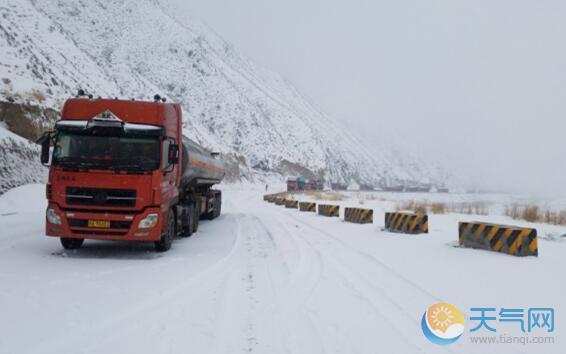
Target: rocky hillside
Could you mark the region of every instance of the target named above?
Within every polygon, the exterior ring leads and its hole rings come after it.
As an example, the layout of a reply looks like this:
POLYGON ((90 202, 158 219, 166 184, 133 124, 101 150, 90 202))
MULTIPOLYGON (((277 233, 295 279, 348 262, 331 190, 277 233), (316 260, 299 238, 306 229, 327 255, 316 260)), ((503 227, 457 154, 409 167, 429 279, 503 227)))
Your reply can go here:
POLYGON ((0 194, 12 188, 25 184, 45 181, 47 169, 39 163, 39 147, 30 143, 29 141, 7 130, 4 125, 0 125, 0 194))
MULTIPOLYGON (((437 178, 433 171, 384 147, 379 154, 369 153, 366 144, 321 112, 299 93, 293 85, 280 76, 259 67, 241 55, 230 45, 196 21, 176 18, 157 0, 99 0, 87 1, 57 0, 3 0, 0 5, 0 101, 11 102, 22 107, 37 106, 38 113, 20 117, 22 126, 45 127, 54 117, 43 112, 59 109, 63 100, 81 88, 96 96, 147 99, 157 92, 183 105, 185 134, 212 149, 221 151, 228 160, 230 181, 251 181, 278 180, 287 175, 302 174, 322 177, 329 181, 354 180, 360 183, 406 180, 430 181, 437 178)), ((1 114, 0 118, 12 131, 23 130, 9 115, 1 114)))

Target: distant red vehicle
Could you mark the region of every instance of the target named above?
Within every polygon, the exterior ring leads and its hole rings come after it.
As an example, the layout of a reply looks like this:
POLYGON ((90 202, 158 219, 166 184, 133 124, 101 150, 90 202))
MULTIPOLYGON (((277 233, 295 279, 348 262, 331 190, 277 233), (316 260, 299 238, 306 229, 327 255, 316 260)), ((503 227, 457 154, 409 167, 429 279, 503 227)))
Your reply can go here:
POLYGON ((299 182, 297 178, 290 178, 288 179, 287 180, 287 191, 295 191, 299 190, 299 182))
POLYGON ((221 212, 221 191, 211 189, 214 184, 220 183, 224 176, 223 164, 214 154, 182 136, 182 113, 179 105, 161 102, 157 96, 156 102, 78 98, 68 100, 63 107, 61 120, 56 123, 55 131, 46 133, 38 142, 42 144, 41 161, 45 164, 51 162, 46 192, 48 203, 46 214, 46 236, 59 237, 64 248, 73 249, 81 247, 85 239, 120 240, 154 242, 157 251, 165 251, 169 249, 175 235, 188 236, 197 230, 199 218, 215 219, 221 212), (54 147, 50 160, 50 145, 54 147))

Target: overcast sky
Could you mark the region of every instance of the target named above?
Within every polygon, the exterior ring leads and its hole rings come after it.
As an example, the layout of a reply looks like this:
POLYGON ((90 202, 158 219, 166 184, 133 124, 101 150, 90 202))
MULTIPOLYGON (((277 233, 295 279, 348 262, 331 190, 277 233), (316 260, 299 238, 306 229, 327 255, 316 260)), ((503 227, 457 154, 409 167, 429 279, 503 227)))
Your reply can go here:
POLYGON ((292 81, 321 108, 336 119, 344 121, 370 140, 393 134, 400 146, 423 153, 479 185, 566 196, 566 0, 392 0, 388 1, 368 0, 169 0, 177 3, 178 8, 201 20, 259 64, 280 73, 292 81))

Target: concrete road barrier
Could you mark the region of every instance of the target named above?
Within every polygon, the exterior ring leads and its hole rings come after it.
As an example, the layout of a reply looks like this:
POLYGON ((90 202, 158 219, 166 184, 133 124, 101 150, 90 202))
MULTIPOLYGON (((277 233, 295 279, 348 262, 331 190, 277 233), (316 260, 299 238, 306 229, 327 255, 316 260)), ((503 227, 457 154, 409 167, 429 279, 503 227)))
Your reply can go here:
POLYGON ((319 204, 318 207, 318 214, 320 215, 332 217, 339 217, 339 206, 337 205, 327 205, 319 204))
POLYGON ((373 209, 357 208, 345 208, 344 221, 349 222, 362 224, 369 223, 373 223, 373 209))
POLYGON ((267 194, 263 196, 263 200, 272 203, 274 203, 277 198, 283 198, 285 197, 285 193, 276 193, 272 194, 267 194))
POLYGON ((428 215, 419 213, 405 212, 389 212, 385 214, 385 229, 389 231, 396 232, 412 234, 428 233, 428 215))
POLYGON ((300 202, 299 205, 299 210, 305 212, 316 212, 316 203, 312 202, 300 202))
POLYGON ((538 256, 538 248, 537 231, 536 229, 505 225, 494 224, 478 222, 459 222, 459 244, 464 247, 494 251, 516 256, 538 256))
POLYGON ((285 200, 285 207, 288 208, 292 208, 297 209, 298 207, 298 201, 294 200, 285 200))

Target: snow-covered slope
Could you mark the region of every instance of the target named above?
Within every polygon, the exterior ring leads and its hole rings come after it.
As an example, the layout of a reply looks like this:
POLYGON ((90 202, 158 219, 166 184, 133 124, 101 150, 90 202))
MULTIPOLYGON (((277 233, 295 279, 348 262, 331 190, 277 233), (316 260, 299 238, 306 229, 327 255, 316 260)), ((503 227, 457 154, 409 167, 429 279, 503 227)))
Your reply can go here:
POLYGON ((427 181, 436 178, 433 172, 405 156, 398 158, 385 146, 379 155, 370 153, 364 143, 322 113, 305 99, 290 83, 278 75, 257 66, 244 57, 212 31, 195 21, 177 18, 157 0, 110 0, 106 1, 36 0, 3 0, 0 8, 0 98, 28 101, 55 108, 76 89, 84 88, 95 96, 149 98, 156 92, 182 103, 185 115, 185 133, 202 144, 227 155, 233 179, 260 180, 279 178, 283 175, 303 173, 325 177, 329 181, 355 179, 359 182, 376 183, 384 178, 427 181))

